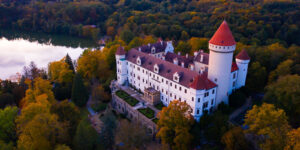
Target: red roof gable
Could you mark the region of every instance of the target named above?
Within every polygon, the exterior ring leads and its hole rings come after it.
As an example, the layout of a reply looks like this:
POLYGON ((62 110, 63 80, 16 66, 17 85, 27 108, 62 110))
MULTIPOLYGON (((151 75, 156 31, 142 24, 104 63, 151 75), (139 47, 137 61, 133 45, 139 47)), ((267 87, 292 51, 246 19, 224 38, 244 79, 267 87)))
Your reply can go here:
POLYGON ((197 90, 210 89, 217 86, 216 85, 216 84, 209 80, 206 79, 208 78, 204 75, 197 75, 194 79, 192 83, 191 82, 190 87, 197 90))
POLYGON ((216 45, 223 46, 231 46, 236 44, 236 43, 229 27, 226 21, 223 21, 222 23, 213 36, 210 40, 209 43, 216 45))
POLYGON ((250 58, 246 51, 246 50, 243 49, 236 57, 237 59, 244 60, 250 60, 250 58))
POLYGON ((124 47, 120 46, 119 48, 118 46, 116 53, 114 54, 119 55, 125 55, 126 53, 124 49, 124 47))

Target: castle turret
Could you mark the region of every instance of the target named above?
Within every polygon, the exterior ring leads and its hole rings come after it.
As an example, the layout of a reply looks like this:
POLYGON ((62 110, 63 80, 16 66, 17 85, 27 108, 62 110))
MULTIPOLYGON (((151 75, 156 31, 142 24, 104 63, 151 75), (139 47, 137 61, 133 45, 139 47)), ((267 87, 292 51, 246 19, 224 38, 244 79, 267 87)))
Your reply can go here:
POLYGON ((115 54, 117 66, 117 80, 120 85, 121 85, 125 84, 128 78, 127 65, 125 57, 126 59, 126 53, 123 47, 119 46, 115 54))
POLYGON ((217 90, 216 101, 216 105, 220 104, 223 100, 227 105, 228 101, 228 93, 230 85, 229 86, 230 82, 231 68, 233 57, 233 51, 234 53, 236 47, 236 43, 228 25, 226 21, 223 21, 222 23, 209 42, 209 51, 210 49, 209 59, 208 78, 212 81, 216 83, 218 85, 217 90))
POLYGON ((245 86, 246 79, 248 67, 249 61, 250 63, 250 58, 245 50, 243 49, 238 55, 237 54, 235 58, 238 68, 239 68, 237 78, 237 86, 236 84, 237 88, 239 88, 245 86))

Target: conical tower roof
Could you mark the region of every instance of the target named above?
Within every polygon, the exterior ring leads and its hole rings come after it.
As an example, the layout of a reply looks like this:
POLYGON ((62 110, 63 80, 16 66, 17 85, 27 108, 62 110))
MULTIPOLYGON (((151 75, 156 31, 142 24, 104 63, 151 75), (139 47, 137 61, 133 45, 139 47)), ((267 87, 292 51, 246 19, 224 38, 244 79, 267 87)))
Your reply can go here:
POLYGON ((231 46, 236 44, 236 43, 233 36, 231 31, 226 21, 223 21, 222 23, 213 36, 210 40, 209 43, 212 44, 220 46, 231 46))

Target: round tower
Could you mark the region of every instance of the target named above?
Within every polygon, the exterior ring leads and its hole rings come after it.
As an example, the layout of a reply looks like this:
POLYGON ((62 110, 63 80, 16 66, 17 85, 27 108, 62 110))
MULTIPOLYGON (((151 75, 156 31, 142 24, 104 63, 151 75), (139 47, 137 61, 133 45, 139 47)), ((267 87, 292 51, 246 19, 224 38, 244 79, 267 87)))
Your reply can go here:
POLYGON ((235 57, 236 63, 239 69, 238 71, 237 80, 237 88, 239 88, 245 86, 246 79, 248 67, 249 61, 250 63, 250 58, 245 50, 244 49, 235 57))
POLYGON ((123 47, 119 46, 115 54, 116 62, 117 66, 116 70, 117 68, 117 78, 118 84, 122 85, 126 83, 128 77, 127 68, 126 57, 126 53, 123 47))
POLYGON ((236 47, 236 43, 228 25, 226 21, 223 21, 222 23, 209 42, 209 49, 210 51, 209 56, 209 60, 208 77, 209 79, 217 84, 216 102, 216 106, 222 102, 228 103, 228 93, 230 85, 231 66, 232 64, 233 56, 233 52, 234 52, 236 47))

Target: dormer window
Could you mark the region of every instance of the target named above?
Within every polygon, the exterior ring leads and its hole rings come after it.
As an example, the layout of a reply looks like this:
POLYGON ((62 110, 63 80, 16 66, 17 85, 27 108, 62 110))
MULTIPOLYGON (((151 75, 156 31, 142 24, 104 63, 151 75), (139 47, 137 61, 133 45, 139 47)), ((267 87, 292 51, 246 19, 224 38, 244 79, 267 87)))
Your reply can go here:
POLYGON ((177 71, 175 74, 174 72, 173 79, 175 82, 179 82, 180 77, 177 71))
POLYGON ((154 54, 156 50, 154 46, 151 48, 151 53, 154 54))
POLYGON ((159 73, 159 67, 156 63, 154 66, 154 71, 155 73, 159 73))
POLYGON ((138 55, 137 62, 138 63, 136 64, 141 65, 141 59, 138 55))

